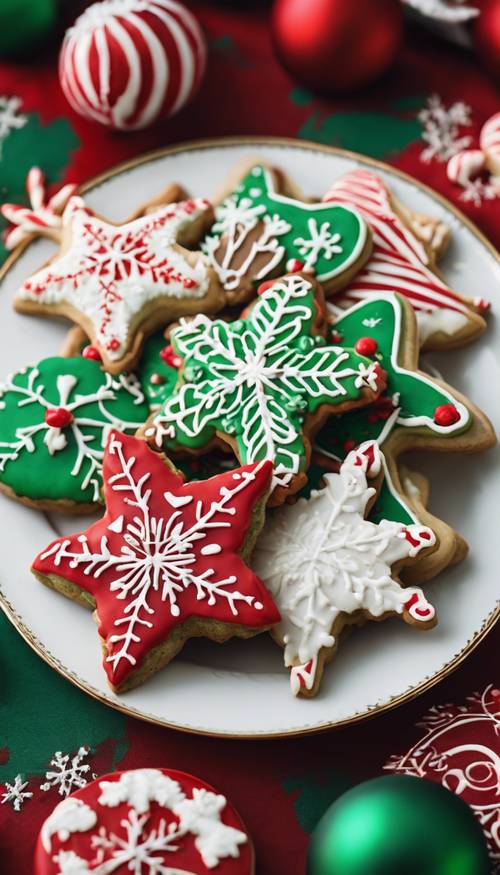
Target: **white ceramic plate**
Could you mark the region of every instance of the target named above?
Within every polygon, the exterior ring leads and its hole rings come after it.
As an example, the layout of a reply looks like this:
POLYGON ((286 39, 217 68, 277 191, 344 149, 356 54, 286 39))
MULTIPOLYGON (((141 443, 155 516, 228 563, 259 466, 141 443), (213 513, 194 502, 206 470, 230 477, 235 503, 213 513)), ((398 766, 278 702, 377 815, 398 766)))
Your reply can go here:
MULTIPOLYGON (((112 706, 151 721, 189 731, 228 736, 285 736, 353 722, 407 700, 452 670, 492 626, 497 612, 500 475, 499 450, 475 456, 421 454, 412 462, 432 480, 431 510, 459 530, 471 544, 470 558, 429 585, 427 590, 439 613, 439 626, 429 634, 418 633, 396 620, 367 626, 348 637, 323 679, 321 694, 312 701, 293 699, 280 651, 265 634, 248 642, 233 641, 221 647, 209 642, 191 642, 173 663, 140 688, 119 698, 110 693, 105 681, 96 629, 89 612, 38 584, 28 571, 33 556, 58 534, 80 528, 80 521, 38 513, 0 496, 1 598, 7 614, 38 653, 77 685, 112 706)), ((89 186, 86 196, 90 206, 114 220, 121 220, 171 180, 179 182, 193 194, 209 196, 220 186, 232 164, 245 155, 257 153, 289 172, 305 191, 320 196, 334 179, 357 165, 376 163, 350 154, 293 141, 204 142, 170 150, 125 167, 89 186)), ((500 430, 500 332, 494 316, 500 307, 500 264, 494 251, 472 226, 462 221, 453 208, 429 190, 384 165, 377 165, 399 198, 415 210, 439 216, 452 228, 453 242, 442 266, 451 285, 471 296, 488 296, 494 305, 488 331, 481 341, 457 352, 433 356, 433 362, 448 381, 476 401, 500 430)), ((10 304, 15 288, 51 254, 51 244, 39 241, 31 245, 7 271, 0 294, 0 376, 58 351, 67 329, 61 324, 16 314, 10 304)))

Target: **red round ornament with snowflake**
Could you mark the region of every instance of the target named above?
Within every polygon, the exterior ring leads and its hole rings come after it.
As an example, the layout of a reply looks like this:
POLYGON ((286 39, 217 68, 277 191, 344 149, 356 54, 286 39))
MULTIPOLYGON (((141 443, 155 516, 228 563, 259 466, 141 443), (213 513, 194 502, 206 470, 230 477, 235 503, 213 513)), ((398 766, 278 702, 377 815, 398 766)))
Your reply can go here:
POLYGON ((199 779, 175 770, 146 768, 111 773, 88 784, 58 804, 41 828, 35 854, 34 875, 107 875, 134 872, 143 875, 182 875, 206 875, 213 871, 225 875, 254 875, 254 855, 251 841, 241 819, 225 797, 199 779))
POLYGON ((206 60, 206 43, 197 19, 182 3, 170 0, 105 0, 89 7, 66 33, 59 60, 59 74, 62 90, 74 110, 85 117, 115 129, 126 130, 140 129, 175 113, 191 100, 198 88, 204 73, 206 60))

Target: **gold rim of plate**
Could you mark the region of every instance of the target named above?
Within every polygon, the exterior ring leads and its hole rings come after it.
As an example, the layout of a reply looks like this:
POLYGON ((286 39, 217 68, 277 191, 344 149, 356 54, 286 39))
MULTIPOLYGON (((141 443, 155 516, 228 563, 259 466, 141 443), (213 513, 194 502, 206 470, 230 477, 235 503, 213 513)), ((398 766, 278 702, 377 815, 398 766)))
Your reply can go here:
MULTIPOLYGON (((493 628, 500 618, 500 605, 494 608, 486 618, 482 626, 458 653, 433 675, 386 702, 374 705, 347 718, 296 729, 266 733, 229 733, 222 730, 204 730, 193 726, 176 724, 128 706, 123 701, 114 699, 93 687, 56 659, 34 635, 6 598, 0 587, 0 606, 7 617, 29 646, 49 665, 60 674, 91 697, 124 714, 164 728, 173 729, 195 735, 233 739, 262 740, 305 736, 353 725, 393 709, 408 702, 432 688, 460 666, 493 628)), ((79 188, 79 193, 84 194, 114 177, 147 163, 178 153, 236 146, 258 146, 280 147, 321 152, 328 155, 344 157, 384 171, 416 186, 455 215, 484 246, 500 266, 500 255, 494 246, 469 218, 444 197, 423 183, 406 173, 385 163, 352 151, 316 144, 311 141, 277 137, 245 137, 237 136, 189 141, 150 152, 140 157, 120 163, 110 170, 92 178, 79 188)), ((17 248, 8 258, 0 271, 0 282, 29 244, 29 240, 17 248)))

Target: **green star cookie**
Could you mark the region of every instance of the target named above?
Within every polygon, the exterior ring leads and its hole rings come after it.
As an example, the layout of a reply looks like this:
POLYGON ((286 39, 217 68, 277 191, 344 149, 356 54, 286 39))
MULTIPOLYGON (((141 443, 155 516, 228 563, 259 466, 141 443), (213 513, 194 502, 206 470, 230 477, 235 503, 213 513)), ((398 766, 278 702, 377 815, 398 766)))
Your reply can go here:
POLYGON ((269 284, 243 318, 232 323, 211 320, 200 314, 192 321, 184 322, 171 333, 173 349, 183 359, 182 382, 152 420, 145 434, 168 450, 206 451, 219 439, 232 446, 242 464, 270 458, 275 466, 273 486, 279 488, 273 499, 278 503, 305 483, 310 454, 308 435, 314 434, 331 412, 339 413, 372 402, 384 387, 384 376, 378 364, 353 351, 327 344, 321 332, 325 330, 322 290, 315 281, 300 274, 293 274, 269 284))

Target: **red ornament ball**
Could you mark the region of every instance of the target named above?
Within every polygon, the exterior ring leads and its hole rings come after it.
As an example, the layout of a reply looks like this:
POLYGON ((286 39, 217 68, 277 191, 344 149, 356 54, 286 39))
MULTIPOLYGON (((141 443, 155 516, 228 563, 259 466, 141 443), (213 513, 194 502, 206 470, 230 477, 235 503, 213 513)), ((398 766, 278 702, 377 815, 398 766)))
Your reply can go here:
POLYGON ((434 412, 434 421, 437 425, 447 427, 454 424, 460 420, 460 414, 456 407, 452 404, 445 404, 437 407, 434 412))
POLYGON ((45 421, 48 426, 55 428, 65 428, 73 422, 74 417, 71 411, 63 407, 59 407, 57 408, 47 408, 45 415, 45 421))
POLYGON ((59 62, 59 76, 62 90, 74 110, 85 117, 115 129, 130 130, 143 128, 178 111, 193 97, 203 76, 206 59, 206 42, 197 20, 185 6, 175 0, 151 0, 147 5, 141 0, 105 0, 90 6, 67 32, 62 47, 59 62))
POLYGON ((362 337, 357 340, 355 344, 355 350, 359 355, 368 356, 373 356, 377 352, 378 346, 376 340, 370 337, 362 337))
POLYGON ((101 363, 102 357, 100 351, 94 346, 90 345, 86 345, 82 351, 82 356, 87 359, 96 361, 101 363))
POLYGON ((394 60, 402 42, 402 14, 400 0, 357 0, 350 2, 343 0, 276 0, 272 14, 272 29, 274 46, 278 58, 291 75, 304 85, 317 92, 327 94, 347 92, 367 84, 386 71, 394 60))
POLYGON ((479 17, 475 20, 474 29, 474 40, 479 58, 496 82, 500 84, 500 0, 481 0, 479 17))

